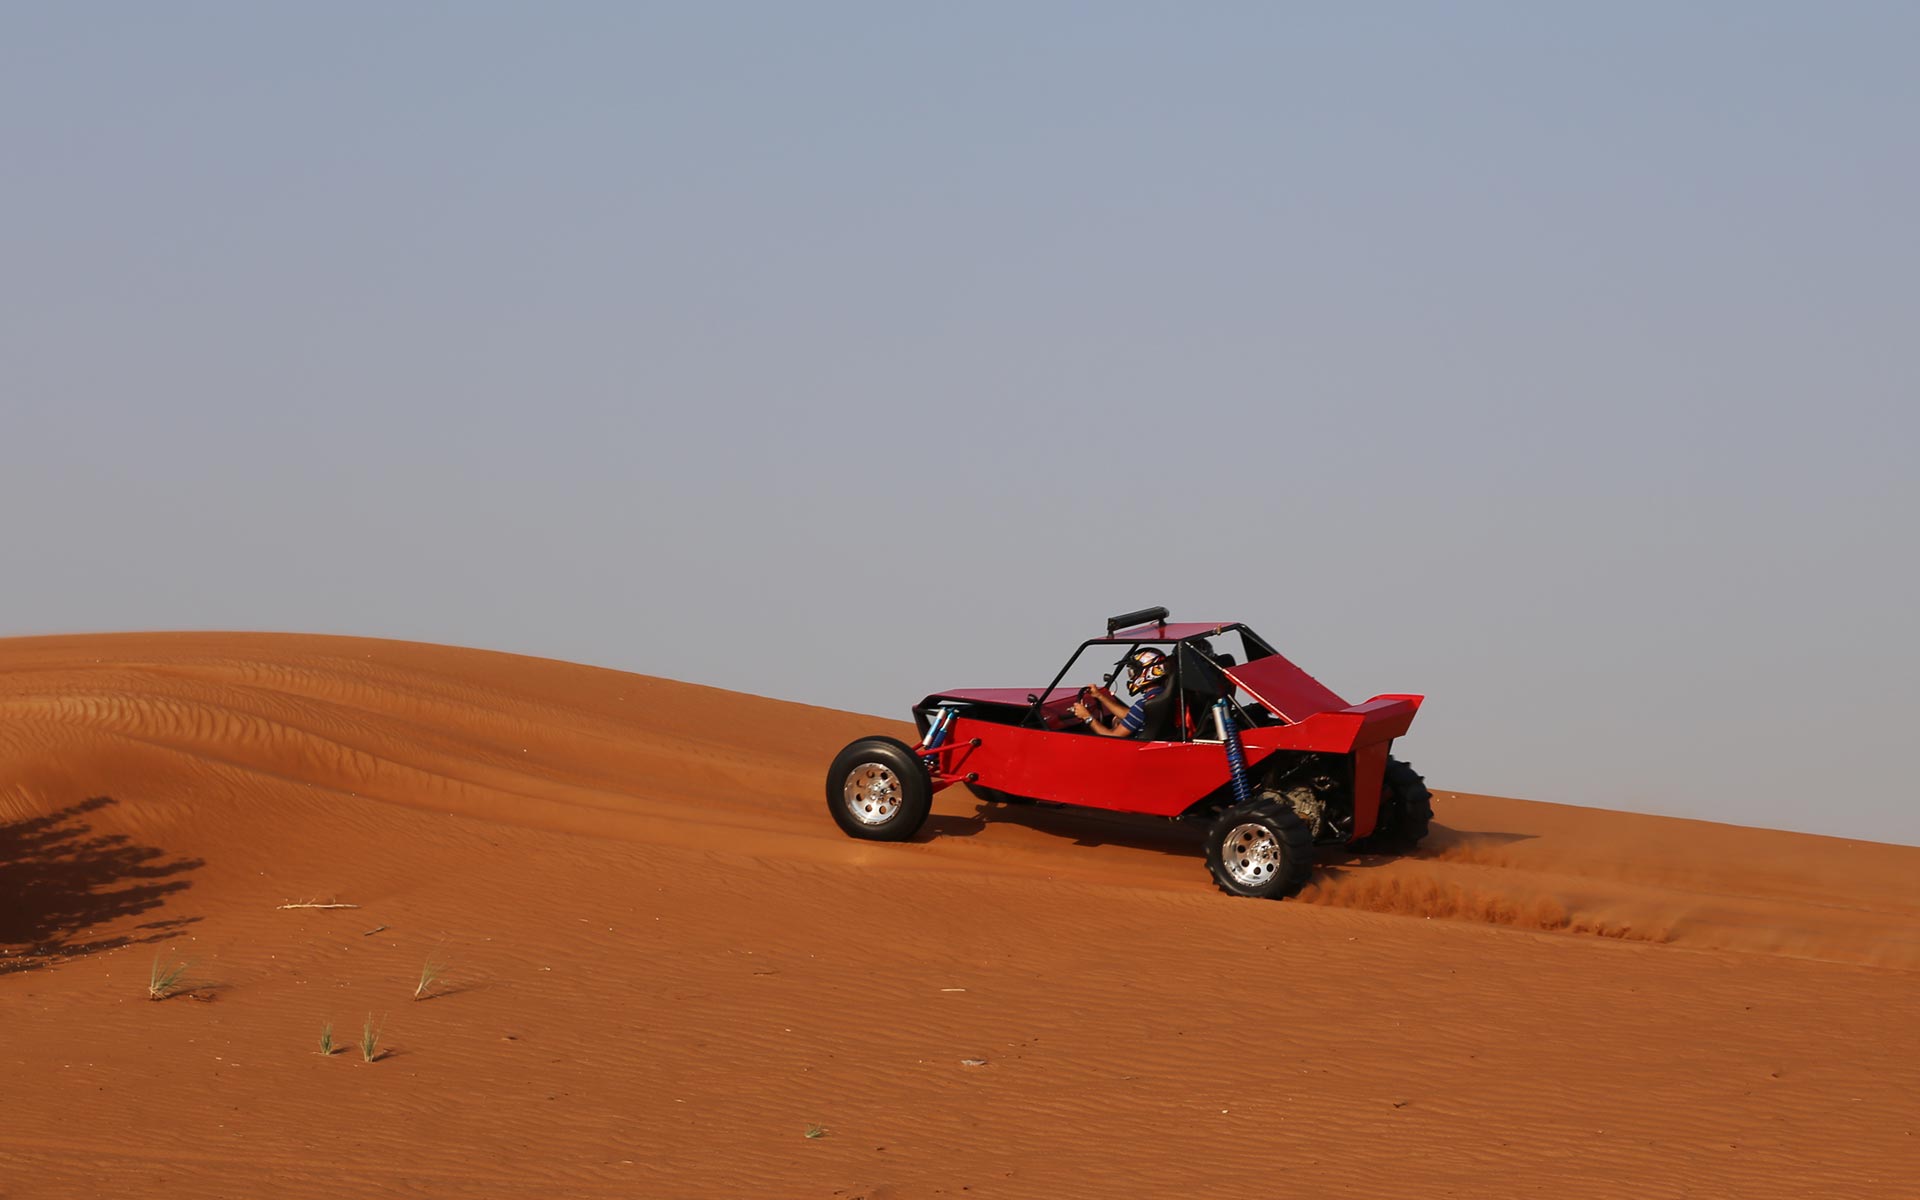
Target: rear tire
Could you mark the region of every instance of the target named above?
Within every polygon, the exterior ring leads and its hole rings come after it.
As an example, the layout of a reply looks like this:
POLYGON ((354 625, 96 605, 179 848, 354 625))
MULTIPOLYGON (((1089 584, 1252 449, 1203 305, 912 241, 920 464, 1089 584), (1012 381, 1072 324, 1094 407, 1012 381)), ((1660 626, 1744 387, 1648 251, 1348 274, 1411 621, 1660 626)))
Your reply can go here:
POLYGON ((905 841, 917 834, 930 812, 932 787, 926 768, 907 745, 894 738, 877 736, 856 740, 840 752, 828 770, 825 790, 829 811, 841 830, 853 838, 880 841, 905 841))
POLYGON ((1291 808, 1264 798, 1222 810, 1209 828, 1206 838, 1207 867, 1219 889, 1233 896, 1263 899, 1279 899, 1296 894, 1311 876, 1313 865, 1313 843, 1310 828, 1291 808))
POLYGON ((1385 770, 1381 800, 1375 831, 1362 841, 1360 848, 1370 852, 1397 854, 1411 853, 1427 835, 1433 818, 1432 797, 1421 775, 1407 763, 1390 757, 1385 770))

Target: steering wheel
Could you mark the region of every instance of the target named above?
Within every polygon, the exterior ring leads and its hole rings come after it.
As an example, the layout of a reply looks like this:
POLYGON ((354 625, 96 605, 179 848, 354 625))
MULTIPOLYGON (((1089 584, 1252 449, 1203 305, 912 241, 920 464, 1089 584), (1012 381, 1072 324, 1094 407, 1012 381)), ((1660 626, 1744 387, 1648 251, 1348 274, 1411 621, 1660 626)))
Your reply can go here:
MULTIPOLYGON (((1105 690, 1097 685, 1088 684, 1080 688, 1076 695, 1076 702, 1085 707, 1089 713, 1100 714, 1105 712, 1104 708, 1097 697, 1105 690)), ((1080 718, 1074 718, 1077 722, 1080 718)))

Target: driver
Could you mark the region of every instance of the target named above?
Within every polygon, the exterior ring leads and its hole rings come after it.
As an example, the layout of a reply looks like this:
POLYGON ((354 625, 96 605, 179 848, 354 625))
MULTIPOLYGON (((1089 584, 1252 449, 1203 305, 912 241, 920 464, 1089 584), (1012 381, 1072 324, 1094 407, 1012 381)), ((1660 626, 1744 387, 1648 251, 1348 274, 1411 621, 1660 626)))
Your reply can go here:
POLYGON ((1105 737, 1128 738, 1139 736, 1147 724, 1147 705, 1162 696, 1167 684, 1167 656, 1160 650, 1149 647, 1133 651, 1125 660, 1128 692, 1137 698, 1128 707, 1109 692, 1097 686, 1090 686, 1083 690, 1081 698, 1069 710, 1095 733, 1105 737))

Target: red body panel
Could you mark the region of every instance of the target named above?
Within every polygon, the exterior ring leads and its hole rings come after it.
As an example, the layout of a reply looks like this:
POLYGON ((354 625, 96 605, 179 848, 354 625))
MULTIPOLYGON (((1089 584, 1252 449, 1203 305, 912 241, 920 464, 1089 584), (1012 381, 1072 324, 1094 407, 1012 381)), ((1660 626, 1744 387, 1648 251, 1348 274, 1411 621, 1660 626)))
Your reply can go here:
MULTIPOLYGON (((971 775, 984 785, 1021 796, 1100 809, 1171 817, 1230 782, 1226 751, 1218 742, 1149 742, 1103 737, 1080 731, 1041 731, 960 717, 955 720, 950 744, 961 747, 942 768, 956 776, 971 775)), ((1410 695, 1388 695, 1288 724, 1248 730, 1241 736, 1250 770, 1280 749, 1353 754, 1355 767, 1355 838, 1367 835, 1374 827, 1388 744, 1407 730, 1423 698, 1410 695)))
POLYGON ((1085 732, 1041 731, 961 718, 956 720, 953 738, 962 744, 977 738, 980 744, 955 769, 977 775, 979 783, 1021 796, 1102 809, 1173 817, 1230 779, 1225 754, 1219 744, 1155 742, 1103 737, 1085 732))

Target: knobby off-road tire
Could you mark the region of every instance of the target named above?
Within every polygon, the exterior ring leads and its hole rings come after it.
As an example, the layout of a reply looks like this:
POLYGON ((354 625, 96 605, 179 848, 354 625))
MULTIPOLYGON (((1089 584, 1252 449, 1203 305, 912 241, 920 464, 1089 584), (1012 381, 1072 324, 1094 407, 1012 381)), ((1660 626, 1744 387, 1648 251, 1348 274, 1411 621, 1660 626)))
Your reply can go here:
POLYGON ((926 769, 908 746, 894 738, 877 736, 856 740, 840 752, 828 770, 825 790, 829 811, 840 828, 851 837, 879 841, 907 841, 919 831, 931 809, 932 786, 926 769))
POLYGON ((1427 835, 1433 818, 1432 797, 1421 775, 1408 764, 1390 757, 1385 770, 1382 795, 1375 831, 1363 840, 1359 848, 1370 852, 1400 854, 1412 852, 1427 835))
POLYGON ((1224 809, 1212 823, 1206 837, 1207 866, 1217 886, 1229 895, 1277 900, 1297 893, 1312 874, 1314 849, 1311 831, 1304 821, 1273 792, 1263 792, 1258 799, 1224 809))

